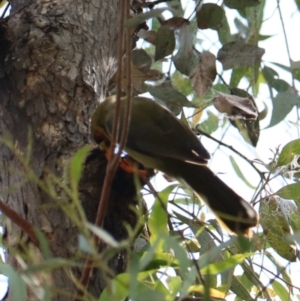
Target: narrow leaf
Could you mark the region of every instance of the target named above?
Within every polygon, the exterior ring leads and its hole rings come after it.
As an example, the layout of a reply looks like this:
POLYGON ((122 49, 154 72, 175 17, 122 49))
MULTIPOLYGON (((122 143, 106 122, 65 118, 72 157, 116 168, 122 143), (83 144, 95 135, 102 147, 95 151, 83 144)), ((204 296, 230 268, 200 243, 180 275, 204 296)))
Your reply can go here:
POLYGON ((81 173, 84 161, 88 154, 91 150, 92 149, 90 145, 87 145, 78 150, 72 158, 70 166, 70 179, 71 185, 73 189, 77 189, 78 184, 81 176, 81 173))
POLYGON ((9 265, 4 263, 0 263, 0 273, 8 277, 9 279, 9 288, 11 293, 12 299, 12 301, 22 301, 27 299, 26 296, 26 288, 25 283, 19 274, 9 265))
POLYGON ((119 243, 106 231, 103 229, 96 226, 92 224, 88 223, 88 228, 97 236, 107 244, 110 246, 115 247, 119 247, 119 243))
POLYGON ((230 161, 236 173, 244 182, 246 184, 251 188, 254 189, 257 187, 253 185, 245 178, 244 174, 239 167, 239 166, 236 162, 234 158, 235 157, 230 156, 230 161))
MULTIPOLYGON (((189 287, 188 292, 191 293, 197 293, 203 295, 205 295, 208 288, 202 285, 193 285, 189 287)), ((225 296, 225 294, 217 289, 209 288, 209 296, 218 300, 224 300, 225 296)))
POLYGON ((237 254, 230 257, 219 262, 212 263, 202 268, 201 271, 202 274, 207 274, 216 275, 234 267, 238 264, 242 263, 246 258, 253 255, 253 253, 246 253, 242 254, 237 254))
POLYGON ((287 288, 282 284, 278 281, 276 280, 275 279, 273 283, 272 281, 272 286, 277 295, 280 299, 281 300, 290 300, 290 295, 287 288))

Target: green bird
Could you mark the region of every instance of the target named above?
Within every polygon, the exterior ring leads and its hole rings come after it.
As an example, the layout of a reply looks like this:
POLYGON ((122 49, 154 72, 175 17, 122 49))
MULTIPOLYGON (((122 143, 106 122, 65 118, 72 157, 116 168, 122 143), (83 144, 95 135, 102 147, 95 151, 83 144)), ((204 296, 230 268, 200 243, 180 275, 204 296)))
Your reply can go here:
MULTIPOLYGON (((237 194, 214 174, 207 166, 207 162, 210 156, 197 137, 190 129, 178 119, 167 109, 150 99, 142 97, 132 97, 131 102, 132 106, 131 113, 131 118, 127 140, 124 150, 128 155, 148 168, 156 169, 187 184, 201 200, 205 201, 216 216, 219 222, 231 233, 241 234, 251 236, 251 227, 257 226, 258 220, 258 215, 251 205, 237 194)), ((99 143, 104 140, 109 141, 111 137, 114 113, 116 105, 116 96, 108 97, 108 98, 97 107, 92 116, 91 123, 91 133, 96 142, 99 143)), ((123 116, 127 105, 126 98, 121 98, 120 107, 120 116, 123 116)))

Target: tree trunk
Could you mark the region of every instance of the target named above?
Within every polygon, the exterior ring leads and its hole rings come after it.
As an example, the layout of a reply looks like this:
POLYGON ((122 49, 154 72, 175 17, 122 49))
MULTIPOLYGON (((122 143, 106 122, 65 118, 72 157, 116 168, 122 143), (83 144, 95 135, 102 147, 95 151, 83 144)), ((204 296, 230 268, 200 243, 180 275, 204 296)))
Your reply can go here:
MULTIPOLYGON (((57 177, 63 177, 64 163, 83 145, 90 142, 89 133, 89 119, 98 101, 105 97, 109 81, 116 68, 118 9, 118 0, 84 1, 70 0, 22 1, 12 1, 13 14, 0 22, 0 112, 2 117, 0 121, 0 133, 5 136, 0 153, 2 165, 0 172, 0 182, 3 201, 29 222, 46 233, 53 256, 67 258, 71 256, 72 251, 77 245, 78 230, 65 215, 55 199, 47 194, 40 183, 46 183, 53 172, 57 177), (30 170, 26 164, 26 155, 30 151, 30 170)), ((57 287, 74 293, 74 287, 71 281, 62 270, 57 270, 52 280, 57 287)), ((8 228, 8 245, 15 246, 25 234, 12 223, 8 228)), ((73 297, 58 294, 55 300, 69 300, 73 297)), ((8 255, 9 262, 16 266, 20 264, 13 256, 8 255)), ((95 210, 87 210, 87 219, 93 220, 95 210)), ((97 287, 94 293, 98 293, 103 287, 97 287)), ((32 292, 28 292, 28 300, 33 297, 32 292)), ((121 233, 118 239, 123 239, 121 233)))

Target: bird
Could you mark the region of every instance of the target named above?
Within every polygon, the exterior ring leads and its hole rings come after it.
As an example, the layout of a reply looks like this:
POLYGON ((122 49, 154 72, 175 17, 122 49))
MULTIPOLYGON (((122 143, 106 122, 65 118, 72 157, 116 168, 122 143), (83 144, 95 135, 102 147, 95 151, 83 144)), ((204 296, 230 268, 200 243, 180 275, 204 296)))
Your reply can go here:
MULTIPOLYGON (((236 193, 215 174, 207 165, 210 155, 198 138, 188 126, 180 121, 173 113, 150 98, 135 96, 131 96, 131 116, 127 139, 123 150, 132 158, 147 168, 158 170, 186 184, 199 198, 205 202, 215 215, 220 224, 231 234, 244 235, 251 238, 252 228, 258 225, 258 214, 250 204, 236 193)), ((105 141, 110 143, 114 116, 117 100, 116 96, 109 96, 97 106, 91 117, 91 135, 97 143, 105 141)), ((123 96, 120 100, 120 126, 122 129, 125 109, 127 105, 127 98, 123 96)))

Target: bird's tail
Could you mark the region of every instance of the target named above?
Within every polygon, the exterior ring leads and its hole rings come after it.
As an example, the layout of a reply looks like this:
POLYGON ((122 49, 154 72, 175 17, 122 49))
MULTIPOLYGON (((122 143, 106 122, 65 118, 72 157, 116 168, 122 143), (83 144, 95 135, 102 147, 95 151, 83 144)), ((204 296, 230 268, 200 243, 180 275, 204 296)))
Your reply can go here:
POLYGON ((208 167, 204 166, 196 165, 184 162, 179 162, 175 169, 179 168, 181 177, 200 198, 204 200, 214 213, 219 221, 231 232, 251 236, 251 228, 256 226, 258 222, 258 215, 251 205, 237 194, 214 174, 208 167))

